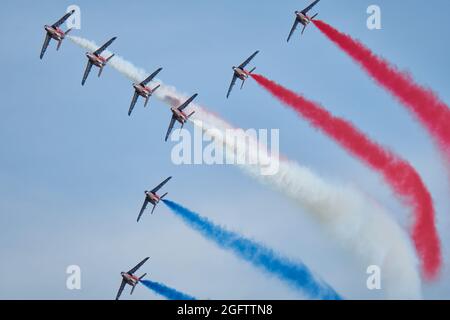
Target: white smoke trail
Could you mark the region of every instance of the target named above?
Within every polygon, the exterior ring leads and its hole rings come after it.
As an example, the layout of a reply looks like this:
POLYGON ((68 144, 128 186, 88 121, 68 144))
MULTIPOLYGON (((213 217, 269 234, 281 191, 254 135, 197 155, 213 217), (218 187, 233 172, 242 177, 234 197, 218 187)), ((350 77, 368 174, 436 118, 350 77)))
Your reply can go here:
MULTIPOLYGON (((258 166, 244 165, 239 166, 244 172, 260 182, 284 194, 311 214, 336 239, 345 247, 353 251, 368 265, 376 265, 381 267, 384 285, 386 290, 387 297, 391 299, 421 299, 421 284, 418 269, 419 263, 407 236, 380 206, 365 197, 358 191, 348 186, 336 185, 326 182, 308 169, 288 160, 281 160, 278 173, 274 175, 261 175, 258 166)), ((251 158, 261 157, 264 148, 258 148, 257 142, 249 140, 236 144, 229 144, 217 127, 207 125, 198 120, 193 120, 194 124, 203 128, 206 134, 223 144, 237 154, 250 154, 251 158)), ((218 118, 218 122, 226 127, 227 123, 218 118)), ((209 120, 215 116, 208 115, 209 120)), ((269 157, 266 153, 263 157, 269 157)))
MULTIPOLYGON (((421 299, 421 284, 418 268, 418 261, 407 236, 382 208, 355 189, 348 186, 336 185, 326 182, 315 174, 311 170, 291 161, 281 159, 279 169, 275 175, 261 175, 257 166, 245 165, 239 165, 243 172, 264 184, 284 194, 309 213, 343 246, 353 251, 366 265, 377 265, 381 267, 383 284, 388 299, 421 299)), ((252 157, 257 158, 265 148, 260 148, 259 143, 254 140, 241 141, 234 145, 229 144, 224 137, 224 131, 233 127, 225 121, 196 104, 191 105, 196 111, 192 121, 195 125, 200 127, 208 135, 225 146, 236 154, 244 153, 252 157)), ((148 74, 145 70, 135 67, 133 64, 116 55, 108 64, 134 82, 141 82, 148 74)), ((181 103, 187 97, 178 93, 175 88, 163 84, 159 79, 154 82, 162 85, 155 93, 156 97, 171 106, 181 103)), ((78 45, 90 51, 95 51, 99 47, 93 42, 82 38, 70 36, 68 38, 78 45)))

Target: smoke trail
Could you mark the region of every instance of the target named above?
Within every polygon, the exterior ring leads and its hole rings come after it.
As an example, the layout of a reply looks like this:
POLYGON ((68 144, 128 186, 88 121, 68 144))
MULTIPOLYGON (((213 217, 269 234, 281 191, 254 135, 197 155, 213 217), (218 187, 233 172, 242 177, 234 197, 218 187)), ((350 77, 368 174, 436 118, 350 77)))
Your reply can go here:
POLYGON ((375 81, 389 92, 410 111, 415 115, 421 124, 427 129, 450 162, 450 108, 431 90, 423 87, 416 83, 409 74, 400 71, 393 65, 384 59, 376 55, 368 48, 360 42, 345 34, 340 32, 321 20, 313 20, 314 23, 320 31, 347 54, 375 81))
POLYGON ((140 282, 148 288, 158 294, 170 300, 195 300, 197 299, 193 297, 178 291, 165 285, 164 284, 148 280, 141 280, 140 282))
MULTIPOLYGON (((136 66, 118 55, 115 55, 107 64, 131 80, 138 83, 144 80, 149 74, 143 69, 136 66)), ((177 105, 183 102, 187 97, 178 93, 174 87, 162 83, 162 81, 158 79, 154 79, 154 84, 162 85, 154 94, 158 99, 171 106, 177 105)), ((80 37, 72 36, 67 36, 67 38, 77 45, 89 51, 95 51, 99 46, 94 42, 80 37)), ((202 110, 194 103, 190 104, 196 108, 196 113, 200 113, 202 110)), ((103 55, 108 56, 112 54, 112 52, 105 50, 103 55)), ((198 117, 198 114, 197 114, 192 118, 198 117)))
MULTIPOLYGON (((400 228, 378 204, 365 197, 362 193, 355 189, 344 185, 334 185, 321 179, 308 169, 288 160, 281 160, 279 170, 275 175, 261 175, 257 167, 249 165, 238 166, 244 173, 263 184, 283 194, 305 209, 344 247, 352 251, 368 265, 378 265, 383 269, 382 278, 387 298, 392 299, 421 299, 421 284, 417 268, 418 262, 406 236, 400 228)), ((257 141, 250 141, 250 146, 244 143, 230 144, 216 128, 205 126, 205 122, 194 120, 195 125, 202 127, 206 134, 236 154, 247 153, 252 159, 264 153, 264 149, 258 148, 257 141)), ((226 127, 230 125, 223 120, 218 118, 217 123, 226 127)), ((209 120, 213 120, 213 116, 209 114, 209 120)))
MULTIPOLYGON (((391 299, 421 299, 421 282, 419 277, 416 257, 405 234, 383 209, 370 201, 358 190, 341 184, 337 185, 325 181, 309 169, 286 159, 281 159, 278 174, 262 176, 257 167, 246 165, 238 166, 243 172, 259 182, 286 196, 306 211, 343 247, 351 251, 362 260, 363 265, 377 265, 381 267, 384 287, 387 297, 391 299)), ((264 148, 259 148, 259 142, 251 140, 250 146, 242 142, 233 147, 228 145, 219 132, 229 129, 234 129, 232 125, 195 103, 192 106, 196 113, 193 118, 194 125, 200 127, 217 141, 231 148, 234 153, 250 152, 253 158, 259 153, 264 152, 264 148)), ((148 73, 122 58, 115 56, 110 62, 112 67, 133 81, 138 82, 146 78, 148 73)), ((163 85, 155 93, 157 98, 171 106, 181 103, 187 97, 176 91, 174 87, 163 85)), ((91 41, 75 37, 68 37, 76 44, 88 50, 95 50, 98 46, 91 41)))
POLYGON ((205 237, 213 241, 220 247, 231 251, 241 258, 249 262, 255 266, 267 272, 276 276, 304 293, 313 299, 336 300, 341 300, 340 296, 329 286, 313 276, 306 266, 300 263, 294 263, 285 258, 279 256, 272 250, 262 245, 251 240, 247 239, 236 233, 214 224, 207 219, 194 212, 187 209, 176 203, 169 200, 163 200, 166 205, 178 216, 186 223, 205 237))
POLYGON ((350 123, 342 119, 333 116, 320 106, 260 75, 252 74, 251 76, 264 88, 283 103, 292 108, 311 123, 315 127, 321 130, 333 139, 349 152, 382 175, 386 181, 404 203, 412 208, 415 218, 412 235, 416 248, 421 259, 425 277, 430 280, 437 277, 441 266, 441 254, 439 241, 435 226, 434 215, 434 205, 430 194, 419 175, 411 165, 406 161, 372 141, 350 123))

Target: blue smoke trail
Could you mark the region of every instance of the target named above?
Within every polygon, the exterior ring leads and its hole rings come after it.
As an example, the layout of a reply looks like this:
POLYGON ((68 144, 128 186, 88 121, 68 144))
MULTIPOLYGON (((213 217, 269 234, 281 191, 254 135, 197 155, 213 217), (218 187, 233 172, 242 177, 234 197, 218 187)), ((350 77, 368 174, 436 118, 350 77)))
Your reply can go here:
POLYGON ((156 293, 170 300, 195 300, 197 299, 193 297, 178 291, 163 284, 149 280, 141 280, 140 282, 148 288, 155 292, 156 293))
POLYGON ((213 241, 222 248, 231 250, 239 257, 251 263, 255 266, 280 278, 309 296, 314 299, 335 300, 339 300, 342 298, 330 286, 315 278, 305 265, 292 262, 285 258, 279 256, 272 250, 251 240, 247 239, 236 233, 225 229, 219 226, 214 224, 207 219, 202 217, 198 214, 185 208, 178 204, 169 200, 162 200, 173 212, 184 220, 189 226, 198 231, 205 237, 213 241))

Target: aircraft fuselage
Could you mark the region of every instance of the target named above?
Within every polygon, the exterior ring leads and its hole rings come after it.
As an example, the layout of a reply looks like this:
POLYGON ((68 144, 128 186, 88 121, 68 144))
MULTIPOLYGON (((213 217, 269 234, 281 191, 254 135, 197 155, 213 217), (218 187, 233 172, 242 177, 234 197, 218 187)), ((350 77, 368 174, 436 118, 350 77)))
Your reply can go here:
POLYGON ((90 52, 87 52, 86 54, 87 58, 91 61, 92 64, 98 67, 104 67, 106 64, 107 60, 101 56, 100 55, 98 56, 90 52))
POLYGON ((65 33, 59 28, 57 27, 55 28, 51 26, 45 25, 44 28, 46 31, 50 36, 52 38, 58 41, 60 41, 65 38, 65 33))
POLYGON ((153 92, 152 89, 146 86, 144 86, 140 84, 133 84, 133 86, 136 92, 141 96, 145 98, 147 98, 152 95, 153 92))
POLYGON ((156 194, 152 192, 146 191, 145 193, 148 201, 152 204, 155 205, 160 202, 160 197, 156 194))
POLYGON ((188 118, 186 114, 182 111, 178 110, 178 109, 173 107, 171 110, 175 118, 178 122, 182 124, 186 123, 188 118))
POLYGON ((236 67, 233 67, 234 72, 236 76, 240 79, 244 81, 248 78, 248 73, 244 70, 240 68, 236 67))
POLYGON ((128 284, 132 286, 134 286, 139 282, 139 278, 133 275, 131 275, 125 272, 121 272, 121 275, 124 281, 128 284))
POLYGON ((296 13, 297 19, 302 25, 306 26, 311 22, 311 18, 307 15, 302 13, 298 11, 294 13, 296 13))

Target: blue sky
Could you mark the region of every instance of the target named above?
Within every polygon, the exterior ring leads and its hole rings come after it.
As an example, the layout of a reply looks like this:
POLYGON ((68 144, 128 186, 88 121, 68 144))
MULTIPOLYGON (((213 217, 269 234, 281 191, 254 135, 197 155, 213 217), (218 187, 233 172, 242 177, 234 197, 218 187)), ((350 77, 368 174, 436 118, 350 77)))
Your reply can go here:
MULTIPOLYGON (((297 34, 288 45, 285 40, 294 19, 293 12, 306 6, 308 1, 170 1, 135 1, 102 3, 90 1, 4 1, 0 13, 0 31, 2 38, 0 86, 2 100, 0 123, 0 246, 0 298, 51 299, 109 299, 114 297, 120 282, 120 271, 128 269, 145 256, 151 257, 145 269, 153 279, 200 298, 275 298, 302 299, 302 295, 206 241, 179 221, 162 205, 153 216, 146 215, 139 225, 134 221, 143 199, 143 192, 167 176, 175 176, 167 187, 170 198, 219 222, 305 263, 343 295, 352 298, 380 298, 382 293, 369 292, 365 287, 365 269, 355 257, 333 243, 324 232, 297 207, 229 166, 174 166, 170 160, 171 144, 163 141, 170 115, 167 107, 153 98, 145 111, 140 100, 131 118, 126 116, 133 91, 129 80, 107 67, 99 80, 93 71, 84 88, 80 84, 86 61, 84 51, 67 40, 57 53, 53 41, 43 60, 38 59, 45 33, 42 27, 57 20, 71 3, 81 7, 81 29, 72 33, 100 43, 114 36, 119 37, 110 49, 148 71, 163 66, 160 79, 186 93, 199 93, 198 101, 237 126, 245 128, 280 128, 281 152, 330 180, 356 185, 382 202, 402 225, 408 226, 408 214, 377 176, 272 98, 250 80, 243 91, 235 90, 228 101, 225 96, 231 76, 231 68, 257 49, 262 51, 255 60, 258 71, 319 102, 335 114, 350 120, 376 140, 398 152, 417 168, 433 195, 445 257, 448 263, 450 215, 448 180, 437 152, 427 135, 407 111, 376 85, 348 58, 311 26, 300 40, 297 34), (68 291, 65 286, 65 268, 71 264, 80 265, 82 272, 82 291, 68 291)), ((448 78, 450 45, 441 38, 450 31, 448 0, 434 0, 424 13, 423 1, 322 0, 317 9, 322 19, 360 39, 372 49, 413 74, 418 81, 434 89, 444 101, 450 101, 448 78), (371 31, 366 28, 366 7, 377 3, 382 9, 382 30, 371 31)), ((445 266, 440 282, 424 286, 425 298, 450 298, 450 270, 445 266)), ((140 287, 132 298, 143 299, 159 298, 140 287)))

